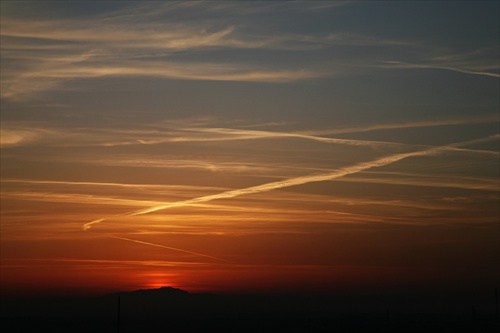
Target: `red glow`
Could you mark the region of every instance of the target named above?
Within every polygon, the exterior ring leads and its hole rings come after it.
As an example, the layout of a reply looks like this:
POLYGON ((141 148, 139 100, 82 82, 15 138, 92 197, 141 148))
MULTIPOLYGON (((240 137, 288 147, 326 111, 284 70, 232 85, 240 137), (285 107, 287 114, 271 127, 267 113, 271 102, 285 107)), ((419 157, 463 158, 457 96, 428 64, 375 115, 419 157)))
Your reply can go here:
POLYGON ((156 289, 169 286, 170 287, 178 288, 177 284, 176 286, 175 284, 163 279, 156 279, 158 280, 153 280, 149 282, 145 283, 142 289, 156 289))

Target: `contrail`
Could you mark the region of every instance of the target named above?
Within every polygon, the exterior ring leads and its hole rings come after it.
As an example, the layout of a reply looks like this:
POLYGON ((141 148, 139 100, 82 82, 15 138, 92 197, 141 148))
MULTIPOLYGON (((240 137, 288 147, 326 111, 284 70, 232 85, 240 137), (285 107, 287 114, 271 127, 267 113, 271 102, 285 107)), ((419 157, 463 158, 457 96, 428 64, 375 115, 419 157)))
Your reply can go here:
POLYGON ((499 121, 498 115, 487 115, 487 116, 467 118, 425 121, 416 121, 400 123, 386 123, 371 125, 360 127, 354 127, 339 129, 315 131, 308 131, 303 133, 310 133, 316 136, 321 135, 337 134, 354 133, 367 132, 379 130, 401 129, 423 127, 445 126, 454 125, 475 124, 490 123, 499 121))
POLYGON ((392 142, 370 141, 363 140, 343 139, 324 137, 319 135, 323 135, 367 132, 379 130, 392 129, 398 129, 420 127, 472 124, 477 124, 494 122, 498 122, 498 115, 491 115, 481 117, 427 121, 418 121, 402 123, 379 124, 361 127, 355 127, 340 129, 314 131, 296 132, 277 132, 258 130, 232 129, 228 128, 188 128, 184 130, 222 134, 228 134, 234 136, 229 138, 225 137, 205 138, 176 138, 171 140, 176 141, 218 141, 235 140, 258 139, 288 137, 292 137, 321 142, 339 144, 362 146, 375 146, 392 145, 407 146, 409 145, 392 142))
POLYGON ((231 261, 212 256, 204 254, 186 250, 181 249, 172 247, 170 247, 158 244, 131 239, 122 237, 113 236, 109 236, 107 237, 123 240, 137 243, 142 244, 158 247, 175 251, 182 252, 195 255, 213 259, 220 261, 222 261, 228 263, 232 263, 231 261))
POLYGON ((384 61, 384 63, 393 64, 398 65, 398 67, 403 68, 420 68, 439 69, 448 70, 466 74, 479 75, 487 76, 491 77, 500 78, 500 74, 488 72, 475 71, 452 67, 446 66, 423 65, 407 63, 396 61, 384 61))
MULTIPOLYGON (((146 214, 170 208, 187 206, 193 204, 210 201, 218 199, 231 198, 243 195, 265 192, 277 189, 314 182, 331 180, 373 168, 385 166, 410 157, 430 155, 442 152, 454 147, 469 145, 492 140, 500 137, 499 133, 488 137, 435 147, 420 151, 392 155, 342 168, 328 173, 311 175, 287 179, 241 189, 231 190, 216 194, 155 206, 118 215, 119 216, 133 216, 146 214)), ((83 225, 83 230, 89 230, 92 225, 100 223, 106 219, 102 218, 87 223, 83 225)))

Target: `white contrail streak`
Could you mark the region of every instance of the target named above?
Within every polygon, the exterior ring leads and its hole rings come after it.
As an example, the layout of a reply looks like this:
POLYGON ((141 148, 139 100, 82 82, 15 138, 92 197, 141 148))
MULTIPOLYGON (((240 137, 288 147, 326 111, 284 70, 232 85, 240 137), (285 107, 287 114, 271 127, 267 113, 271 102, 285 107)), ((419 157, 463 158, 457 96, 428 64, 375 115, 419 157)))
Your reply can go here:
POLYGON ((490 115, 479 117, 452 119, 441 120, 423 121, 416 121, 400 123, 386 123, 371 125, 360 127, 353 127, 340 129, 316 131, 304 132, 305 133, 310 133, 315 136, 320 135, 342 134, 351 133, 370 132, 380 130, 403 129, 408 128, 429 127, 442 126, 463 125, 478 124, 498 122, 500 117, 496 114, 494 115, 490 115))
POLYGON ((491 77, 500 78, 500 74, 488 72, 475 71, 452 67, 446 66, 424 65, 407 63, 396 61, 384 61, 384 63, 393 64, 397 66, 399 68, 418 68, 439 69, 453 71, 466 74, 477 75, 487 76, 491 77))
MULTIPOLYGON (((121 214, 118 216, 133 216, 146 214, 170 208, 187 206, 192 204, 211 201, 218 199, 232 198, 243 195, 265 192, 277 189, 314 182, 331 180, 373 168, 385 166, 410 157, 430 155, 442 152, 454 147, 469 145, 492 140, 500 137, 499 133, 488 137, 435 147, 420 151, 392 155, 342 168, 328 173, 311 175, 287 179, 241 189, 231 190, 216 194, 160 205, 121 214)), ((102 218, 87 223, 83 225, 83 230, 89 230, 92 226, 106 220, 102 218)))
POLYGON ((181 249, 173 247, 166 246, 158 244, 131 239, 122 237, 112 236, 108 236, 108 237, 137 243, 147 245, 158 247, 171 250, 190 254, 198 256, 200 256, 221 261, 228 263, 232 263, 231 261, 212 256, 196 252, 181 249))

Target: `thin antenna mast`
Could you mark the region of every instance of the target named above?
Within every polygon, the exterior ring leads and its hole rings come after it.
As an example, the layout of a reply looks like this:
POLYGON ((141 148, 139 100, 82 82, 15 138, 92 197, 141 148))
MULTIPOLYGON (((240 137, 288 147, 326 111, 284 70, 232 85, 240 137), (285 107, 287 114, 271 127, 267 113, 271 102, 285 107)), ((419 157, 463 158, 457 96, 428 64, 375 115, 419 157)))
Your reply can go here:
POLYGON ((117 313, 117 332, 120 333, 120 317, 121 307, 121 303, 120 305, 121 301, 120 296, 118 296, 117 313))

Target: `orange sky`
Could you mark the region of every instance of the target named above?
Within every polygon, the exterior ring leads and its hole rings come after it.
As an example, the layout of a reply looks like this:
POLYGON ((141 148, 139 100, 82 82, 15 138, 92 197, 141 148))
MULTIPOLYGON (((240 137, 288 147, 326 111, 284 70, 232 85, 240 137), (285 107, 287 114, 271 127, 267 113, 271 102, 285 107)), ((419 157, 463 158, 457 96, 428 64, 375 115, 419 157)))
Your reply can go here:
POLYGON ((279 2, 250 3, 108 2, 61 4, 42 2, 19 4, 2 1, 1 289, 3 293, 97 294, 115 291, 172 286, 194 292, 337 292, 349 290, 421 290, 436 288, 496 288, 499 276, 499 119, 498 16, 498 3, 405 3, 298 2, 286 7, 279 2), (415 12, 426 19, 426 28, 415 20, 415 12), (367 20, 376 14, 380 21, 367 20))

